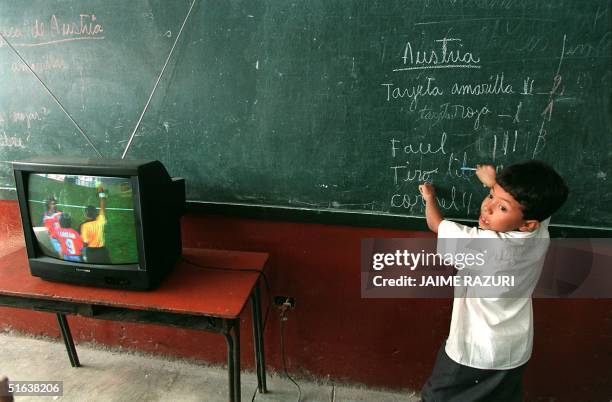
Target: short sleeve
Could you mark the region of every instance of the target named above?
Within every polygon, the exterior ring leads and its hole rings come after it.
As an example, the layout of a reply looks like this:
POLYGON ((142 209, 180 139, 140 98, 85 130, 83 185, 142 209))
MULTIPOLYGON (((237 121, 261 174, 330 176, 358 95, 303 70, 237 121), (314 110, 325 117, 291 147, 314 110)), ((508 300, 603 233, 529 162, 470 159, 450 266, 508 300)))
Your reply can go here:
POLYGON ((96 219, 96 222, 101 225, 107 224, 106 223, 106 219, 104 214, 100 212, 96 219))
POLYGON ((479 229, 476 227, 471 227, 464 225, 448 220, 443 220, 438 227, 438 238, 475 238, 479 237, 479 229))

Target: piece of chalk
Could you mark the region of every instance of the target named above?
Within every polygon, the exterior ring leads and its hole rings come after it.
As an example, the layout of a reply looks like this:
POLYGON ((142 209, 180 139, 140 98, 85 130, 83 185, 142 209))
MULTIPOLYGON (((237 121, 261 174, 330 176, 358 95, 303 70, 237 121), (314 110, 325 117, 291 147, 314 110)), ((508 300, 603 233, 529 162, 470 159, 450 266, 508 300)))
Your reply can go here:
POLYGON ((462 167, 459 169, 464 170, 469 170, 474 171, 478 170, 476 168, 466 167, 462 167))

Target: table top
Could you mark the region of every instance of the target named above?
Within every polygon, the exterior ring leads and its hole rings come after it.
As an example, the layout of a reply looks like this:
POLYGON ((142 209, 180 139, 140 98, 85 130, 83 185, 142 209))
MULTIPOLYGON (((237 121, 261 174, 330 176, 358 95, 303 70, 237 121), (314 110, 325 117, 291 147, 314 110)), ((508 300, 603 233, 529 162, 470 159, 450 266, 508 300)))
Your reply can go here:
POLYGON ((24 248, 0 258, 0 295, 18 296, 126 308, 131 309, 211 316, 223 318, 237 318, 242 311, 259 277, 258 272, 240 271, 247 270, 263 271, 268 258, 268 253, 204 249, 183 249, 182 257, 156 290, 148 291, 136 291, 100 288, 60 283, 43 280, 30 274, 26 252, 24 248))

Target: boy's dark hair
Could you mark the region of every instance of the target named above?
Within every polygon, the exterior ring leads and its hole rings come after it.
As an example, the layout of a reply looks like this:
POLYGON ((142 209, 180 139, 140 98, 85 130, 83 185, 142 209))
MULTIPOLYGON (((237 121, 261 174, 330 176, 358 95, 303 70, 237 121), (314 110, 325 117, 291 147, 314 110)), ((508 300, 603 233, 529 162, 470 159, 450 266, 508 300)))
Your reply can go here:
POLYGON ((96 219, 96 218, 98 214, 97 209, 95 206, 90 205, 86 207, 85 212, 85 216, 90 219, 96 219))
POLYGON ((547 219, 563 205, 567 199, 569 190, 563 178, 550 166, 543 162, 535 160, 531 160, 525 162, 514 164, 503 169, 496 177, 496 181, 502 188, 513 196, 515 200, 521 204, 524 219, 534 219, 540 221, 547 219))

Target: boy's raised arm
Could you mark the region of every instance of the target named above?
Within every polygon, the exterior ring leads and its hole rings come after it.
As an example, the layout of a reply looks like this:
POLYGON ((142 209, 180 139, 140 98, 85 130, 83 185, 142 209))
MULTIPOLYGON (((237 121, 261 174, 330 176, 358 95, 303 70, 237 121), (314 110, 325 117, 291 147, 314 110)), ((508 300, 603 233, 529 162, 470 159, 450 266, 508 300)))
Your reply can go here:
POLYGON ((438 232, 438 228, 440 223, 444 219, 437 205, 435 194, 435 189, 433 185, 429 183, 425 183, 419 186, 419 190, 421 193, 426 206, 426 218, 429 229, 436 233, 438 232))

